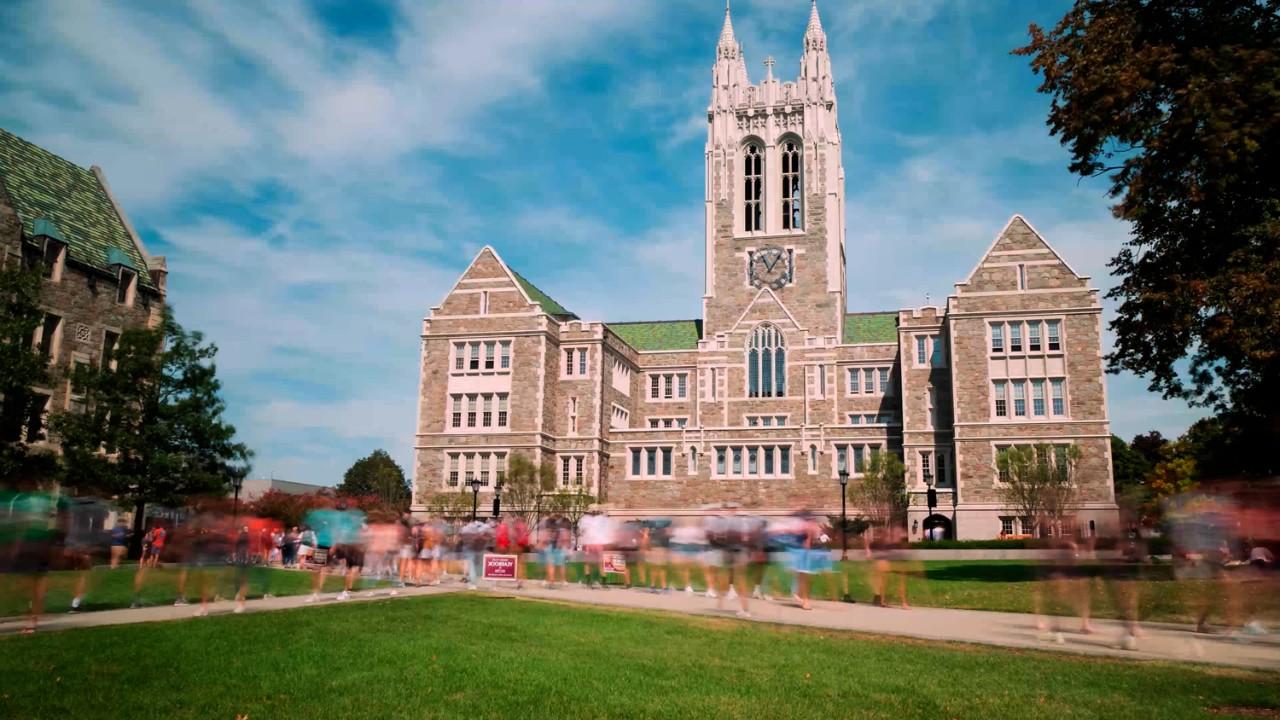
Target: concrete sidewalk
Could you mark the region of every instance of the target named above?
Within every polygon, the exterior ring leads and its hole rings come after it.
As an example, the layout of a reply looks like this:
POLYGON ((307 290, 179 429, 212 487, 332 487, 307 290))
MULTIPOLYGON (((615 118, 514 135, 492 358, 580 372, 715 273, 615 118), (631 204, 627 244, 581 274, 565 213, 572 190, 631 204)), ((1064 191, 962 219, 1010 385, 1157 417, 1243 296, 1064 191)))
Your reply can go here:
MULTIPOLYGON (((754 621, 942 641, 964 642, 1004 647, 1058 651, 1130 659, 1182 661, 1280 671, 1280 636, 1273 634, 1240 642, 1223 635, 1194 634, 1193 627, 1169 624, 1143 624, 1136 651, 1121 649, 1123 624, 1110 620, 1093 620, 1093 634, 1080 634, 1078 619, 1063 618, 1060 644, 1052 633, 1037 630, 1035 616, 1026 614, 916 607, 909 609, 875 607, 864 603, 853 604, 813 601, 811 611, 805 611, 789 598, 784 601, 750 601, 750 613, 754 621)), ((723 602, 723 609, 717 609, 717 601, 700 595, 675 592, 660 595, 633 589, 591 590, 575 584, 555 589, 544 589, 540 583, 526 583, 524 589, 501 587, 490 590, 514 596, 578 603, 732 618, 740 607, 737 600, 723 602)))
MULTIPOLYGON (((750 601, 751 621, 883 635, 1144 660, 1182 661, 1280 671, 1280 636, 1270 635, 1239 642, 1224 635, 1197 635, 1189 625, 1145 624, 1136 650, 1121 649, 1122 625, 1115 620, 1094 620, 1094 634, 1079 634, 1077 620, 1063 619, 1062 643, 1052 634, 1036 629, 1036 617, 1026 614, 916 607, 908 610, 853 604, 813 601, 813 610, 803 611, 791 600, 750 601)), ((657 594, 631 589, 592 590, 576 584, 546 590, 540 582, 529 582, 521 590, 506 582, 488 586, 482 592, 525 598, 591 605, 734 618, 739 602, 726 600, 720 610, 715 599, 681 592, 657 594)), ((39 632, 192 618, 199 605, 163 606, 42 616, 39 632)), ((450 582, 440 586, 403 588, 391 596, 391 587, 359 592, 346 602, 355 603, 376 599, 417 597, 467 591, 462 583, 450 582)), ((337 593, 324 593, 317 604, 306 603, 306 595, 249 600, 245 611, 251 613, 338 604, 337 593)), ((0 620, 0 636, 18 633, 26 622, 21 619, 0 620)), ((209 605, 209 615, 232 614, 234 601, 226 600, 209 605)))

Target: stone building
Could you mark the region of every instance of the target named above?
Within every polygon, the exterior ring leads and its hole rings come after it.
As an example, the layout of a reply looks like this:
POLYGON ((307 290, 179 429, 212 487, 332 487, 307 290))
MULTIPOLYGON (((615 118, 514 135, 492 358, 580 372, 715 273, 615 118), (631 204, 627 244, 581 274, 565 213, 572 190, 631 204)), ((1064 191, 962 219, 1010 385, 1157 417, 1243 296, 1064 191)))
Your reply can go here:
POLYGON ((149 255, 109 187, 102 171, 96 166, 86 170, 0 128, 0 262, 41 268, 44 275, 41 302, 46 317, 31 339, 32 349, 49 360, 51 384, 33 389, 31 402, 5 402, 0 425, 0 442, 24 440, 36 448, 54 446, 46 432, 46 418, 53 409, 74 409, 81 400, 68 379, 75 365, 111 366, 114 347, 125 329, 158 322, 165 300, 167 269, 164 257, 149 255))
POLYGON ((904 459, 912 502, 908 527, 917 540, 929 525, 961 539, 1021 534, 1024 525, 1000 500, 995 454, 1006 446, 1046 443, 1080 448, 1078 522, 1097 531, 1115 522, 1098 293, 1021 217, 1015 214, 944 306, 881 312, 847 312, 845 186, 836 96, 824 32, 815 3, 805 31, 799 77, 786 83, 774 78, 770 59, 762 82, 752 85, 727 12, 716 50, 706 146, 705 281, 701 319, 645 322, 607 322, 581 319, 507 265, 492 247, 484 248, 423 323, 414 477, 416 509, 423 511, 434 493, 458 491, 475 478, 489 495, 514 453, 553 464, 562 487, 586 487, 612 513, 628 516, 685 515, 708 503, 733 500, 763 515, 800 508, 839 513, 841 467, 857 482, 873 453, 896 452, 904 459), (932 516, 926 506, 930 484, 938 501, 932 516))

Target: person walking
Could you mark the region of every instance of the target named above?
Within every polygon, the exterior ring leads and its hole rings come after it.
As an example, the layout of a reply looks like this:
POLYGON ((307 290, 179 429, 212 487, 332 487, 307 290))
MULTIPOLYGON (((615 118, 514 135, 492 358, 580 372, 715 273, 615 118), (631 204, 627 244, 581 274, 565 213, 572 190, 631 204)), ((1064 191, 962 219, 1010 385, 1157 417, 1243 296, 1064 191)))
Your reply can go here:
POLYGON ((114 570, 119 568, 122 561, 126 556, 129 537, 129 530, 123 519, 118 519, 110 534, 111 539, 110 556, 110 569, 114 570))

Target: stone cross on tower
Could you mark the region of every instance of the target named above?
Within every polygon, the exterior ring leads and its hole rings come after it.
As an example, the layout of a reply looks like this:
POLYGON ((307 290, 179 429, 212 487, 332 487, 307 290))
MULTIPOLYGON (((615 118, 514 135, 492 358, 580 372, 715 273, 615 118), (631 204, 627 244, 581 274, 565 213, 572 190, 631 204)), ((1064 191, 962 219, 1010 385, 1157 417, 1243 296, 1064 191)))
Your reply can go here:
POLYGON ((763 63, 766 68, 766 81, 770 81, 773 80, 773 67, 775 63, 773 56, 766 56, 763 63))

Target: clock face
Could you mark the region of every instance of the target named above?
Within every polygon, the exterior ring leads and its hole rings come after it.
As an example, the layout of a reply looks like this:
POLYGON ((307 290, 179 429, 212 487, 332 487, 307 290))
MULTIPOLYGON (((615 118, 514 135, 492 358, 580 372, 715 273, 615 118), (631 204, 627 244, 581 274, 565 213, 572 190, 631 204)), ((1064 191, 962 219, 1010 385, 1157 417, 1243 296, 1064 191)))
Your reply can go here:
POLYGON ((769 287, 775 290, 780 289, 792 280, 792 271, 789 254, 785 249, 774 246, 767 246, 756 251, 752 254, 749 270, 749 280, 754 287, 769 287))

